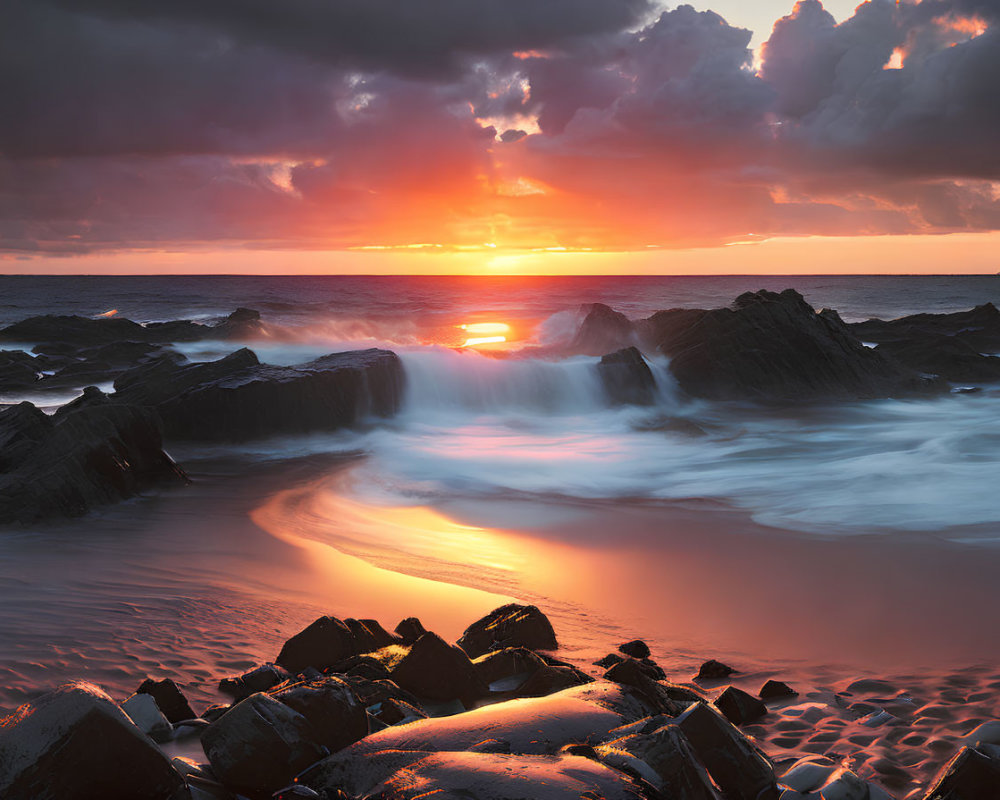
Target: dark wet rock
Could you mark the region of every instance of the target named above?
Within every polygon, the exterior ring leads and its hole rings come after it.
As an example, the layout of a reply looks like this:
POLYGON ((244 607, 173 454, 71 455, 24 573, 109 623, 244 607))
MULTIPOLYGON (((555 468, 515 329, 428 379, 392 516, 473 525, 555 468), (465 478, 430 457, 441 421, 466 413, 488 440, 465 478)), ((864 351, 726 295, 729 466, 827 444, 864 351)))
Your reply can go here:
POLYGON ((571 352, 580 354, 597 356, 631 346, 634 342, 634 334, 632 324, 625 315, 600 302, 581 306, 581 311, 586 314, 577 333, 569 347, 571 352))
POLYGON ((532 673, 517 689, 515 693, 517 697, 539 697, 548 695, 570 687, 592 682, 594 679, 577 669, 566 667, 543 666, 532 673))
POLYGON ((738 725, 745 724, 760 718, 768 713, 767 707, 757 698, 736 687, 730 686, 714 701, 716 706, 731 723, 738 725))
POLYGON ((0 391, 10 393, 34 389, 41 376, 40 371, 46 366, 39 363, 36 359, 24 352, 15 350, 0 350, 0 391))
POLYGON ((89 386, 84 388, 82 394, 73 400, 57 409, 54 414, 54 418, 58 420, 73 412, 88 407, 109 405, 113 404, 108 395, 95 386, 89 386))
POLYGON ((170 761, 104 692, 91 684, 73 683, 64 686, 18 709, 0 723, 0 795, 6 800, 90 800, 94 798, 142 798, 150 800, 168 800, 183 787, 183 780, 170 761))
POLYGON ((885 354, 910 368, 920 372, 939 376, 951 382, 994 382, 1000 380, 1000 357, 983 354, 967 342, 957 336, 949 336, 931 333, 920 333, 900 341, 888 341, 878 345, 876 352, 885 354))
POLYGON ((760 698, 766 700, 792 697, 797 696, 798 693, 785 683, 780 681, 769 679, 761 688, 758 694, 760 698))
POLYGON ((723 679, 736 672, 733 668, 721 662, 714 659, 710 659, 702 664, 696 677, 696 680, 714 680, 723 679))
POLYGON ((273 697, 259 693, 246 698, 209 726, 202 735, 202 744, 216 777, 226 786, 254 800, 270 797, 272 793, 291 783, 294 776, 324 756, 325 751, 318 741, 310 723, 304 716, 273 697))
POLYGON ((288 680, 291 676, 289 672, 276 664, 262 664, 239 676, 224 678, 219 682, 219 690, 238 701, 257 693, 266 691, 288 680))
POLYGON ((272 691, 270 695, 306 718, 309 722, 315 735, 315 741, 334 752, 366 736, 369 732, 367 715, 364 706, 348 683, 336 677, 328 677, 318 680, 298 683, 272 691))
POLYGON ((517 676, 525 676, 548 666, 539 656, 527 648, 517 647, 490 652, 473 660, 473 665, 479 678, 487 685, 517 676))
POLYGON ((326 669, 325 673, 367 678, 371 681, 389 678, 389 672, 384 663, 372 655, 356 655, 348 658, 326 669))
POLYGON ((54 516, 80 516, 95 507, 130 498, 149 488, 167 485, 184 485, 188 478, 163 450, 160 430, 155 414, 148 409, 118 404, 86 406, 55 418, 46 418, 26 403, 0 412, 0 443, 10 442, 10 448, 4 447, 0 463, 0 520, 27 523, 54 516))
POLYGON ((660 791, 663 797, 681 800, 719 800, 719 795, 716 791, 707 772, 698 760, 690 744, 677 725, 667 724, 650 733, 637 733, 613 740, 596 748, 596 754, 603 763, 649 781, 660 791))
POLYGON ((772 765, 746 737, 717 711, 704 703, 693 704, 675 721, 692 746, 698 758, 727 798, 734 800, 777 800, 779 794, 772 765))
POLYGON ((402 620, 394 629, 396 634, 400 639, 402 644, 412 644, 424 634, 427 632, 418 618, 413 617, 409 617, 402 620))
POLYGON ((337 429, 356 424, 369 415, 388 416, 395 413, 401 401, 404 376, 399 358, 390 351, 374 349, 332 354, 295 366, 261 365, 254 354, 245 348, 214 362, 180 364, 161 359, 123 374, 115 381, 116 396, 123 400, 155 406, 163 421, 166 436, 183 439, 238 441, 273 435, 337 429))
POLYGON ((165 343, 211 339, 229 339, 252 337, 261 331, 260 314, 254 310, 240 308, 219 325, 209 326, 186 320, 182 320, 142 325, 122 317, 115 317, 94 319, 80 316, 43 315, 26 319, 0 330, 0 341, 43 343, 55 343, 77 347, 81 347, 123 342, 165 343))
POLYGON ((367 707, 377 705, 391 699, 399 701, 418 708, 422 708, 421 704, 414 694, 404 689, 388 678, 373 680, 353 675, 347 675, 343 678, 352 688, 363 704, 367 707))
POLYGON ((630 347, 602 356, 597 366, 598 373, 609 401, 614 404, 651 405, 654 401, 656 390, 656 381, 650 368, 637 348, 630 347))
POLYGON ((296 674, 310 666, 322 671, 358 654, 358 647, 351 629, 340 619, 330 616, 324 616, 319 618, 293 637, 286 641, 276 660, 277 664, 296 674))
POLYGON ((389 726, 416 719, 427 718, 427 714, 418 707, 396 698, 388 698, 380 704, 379 710, 375 716, 382 722, 389 726))
POLYGON ((357 647, 358 653, 368 653, 396 643, 398 639, 383 628, 378 621, 371 619, 360 620, 351 618, 343 620, 354 636, 357 647))
POLYGON ((656 712, 673 716, 681 712, 682 706, 672 699, 668 691, 654 679, 649 676, 642 664, 638 660, 629 658, 609 668, 604 674, 605 679, 627 686, 642 700, 656 712))
POLYGON ((171 723, 176 723, 196 717, 187 700, 172 679, 157 680, 145 679, 135 691, 139 694, 147 694, 153 697, 159 709, 171 723))
POLYGON ((488 694, 488 688, 478 675, 470 659, 461 648, 449 644, 432 632, 427 632, 409 647, 394 645, 381 652, 386 653, 391 680, 400 687, 423 699, 439 702, 459 700, 468 708, 488 694))
POLYGON ((525 647, 532 650, 553 650, 558 648, 554 631, 548 619, 536 606, 530 605, 508 604, 494 610, 468 627, 457 643, 470 657, 475 658, 493 650, 498 650, 508 647, 525 647))
POLYGON ((901 342, 917 340, 929 335, 955 337, 982 353, 1000 353, 1000 311, 990 302, 967 311, 944 314, 918 314, 887 321, 875 319, 849 325, 850 330, 861 340, 874 343, 901 342))
POLYGON ((611 653, 592 663, 596 666, 603 668, 601 669, 606 669, 625 660, 626 658, 616 653, 611 653))
POLYGON ((965 747, 957 753, 945 767, 927 794, 924 800, 983 800, 1000 797, 1000 760, 991 758, 976 749, 965 747))
POLYGON ((636 639, 622 644, 618 647, 618 651, 631 657, 639 659, 648 658, 651 654, 648 646, 644 641, 636 639))
POLYGON ((120 704, 122 710, 140 730, 156 742, 161 743, 170 740, 174 734, 173 726, 159 708, 151 695, 135 693, 120 704))
POLYGON ((819 315, 794 289, 776 293, 764 290, 740 295, 731 308, 704 310, 681 309, 659 312, 644 322, 642 332, 649 344, 671 357, 670 369, 683 389, 694 396, 718 399, 789 401, 889 396, 926 391, 935 387, 908 369, 865 346, 844 324, 828 315, 819 315))
POLYGON ((692 702, 698 702, 705 701, 706 698, 689 687, 662 680, 659 680, 659 684, 671 699, 679 703, 685 707, 692 702))

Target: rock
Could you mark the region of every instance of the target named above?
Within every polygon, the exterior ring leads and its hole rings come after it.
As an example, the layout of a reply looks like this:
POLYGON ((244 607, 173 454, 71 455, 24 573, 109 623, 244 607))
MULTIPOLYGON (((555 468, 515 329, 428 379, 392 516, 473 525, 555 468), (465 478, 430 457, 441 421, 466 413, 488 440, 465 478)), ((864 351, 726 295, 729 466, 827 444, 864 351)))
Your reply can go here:
POLYGON ((544 661, 532 651, 522 647, 516 647, 493 651, 474 659, 472 663, 480 680, 488 686, 500 681, 514 677, 523 678, 547 666, 544 661))
POLYGON ((994 382, 1000 380, 1000 358, 990 355, 984 355, 967 342, 956 336, 949 336, 931 333, 921 333, 900 341, 888 341, 878 345, 875 351, 886 355, 915 371, 939 376, 951 382, 994 382))
POLYGON ((358 647, 353 631, 342 621, 330 615, 319 618, 302 631, 286 641, 276 660, 277 664, 285 668, 292 673, 298 673, 310 666, 322 671, 358 653, 358 647))
POLYGON ((605 672, 604 678, 629 687, 648 705, 658 713, 662 713, 673 716, 681 712, 681 707, 676 701, 672 699, 668 690, 647 674, 642 664, 636 660, 630 658, 614 665, 605 672))
POLYGON ((364 706, 348 683, 333 676, 316 680, 298 683, 273 690, 270 695, 306 718, 309 722, 315 735, 315 740, 330 751, 334 752, 366 736, 369 732, 367 715, 364 706))
POLYGON ((631 346, 634 342, 633 326, 626 316, 601 303, 582 305, 580 310, 586 314, 576 335, 569 346, 569 352, 579 354, 597 356, 631 346))
POLYGON ((827 315, 819 315, 796 291, 789 289, 779 293, 760 291, 739 296, 732 307, 707 311, 684 309, 656 313, 641 326, 647 342, 670 357, 670 369, 682 388, 693 396, 715 399, 793 401, 894 396, 940 389, 901 365, 864 346, 844 323, 827 315))
POLYGON ((358 652, 362 654, 371 652, 398 642, 397 638, 385 630, 377 620, 360 620, 348 618, 343 621, 353 633, 358 652))
POLYGON ((404 701, 393 698, 389 698, 382 702, 376 716, 379 720, 387 725, 395 725, 399 723, 428 718, 426 714, 419 708, 404 701))
POLYGON ((767 700, 781 698, 796 697, 798 693, 785 683, 780 681, 769 679, 761 688, 758 695, 761 699, 767 700))
POLYGON ((173 726, 161 711, 151 695, 137 693, 129 697, 121 704, 121 708, 139 729, 156 742, 163 742, 169 740, 173 733, 173 726))
POLYGON ((88 386, 83 389, 82 395, 57 409, 53 416, 54 420, 58 420, 75 411, 86 407, 110 405, 112 400, 101 390, 95 386, 88 386))
POLYGON ((252 798, 270 798, 271 794, 289 784, 297 774, 321 758, 325 753, 308 720, 301 714, 270 696, 258 692, 238 703, 206 729, 202 736, 202 745, 216 776, 226 787, 252 798))
POLYGON ((745 724, 760 718, 768 713, 767 707, 760 700, 745 692, 730 685, 715 701, 716 706, 731 723, 738 725, 745 724))
POLYGON ((22 405, 0 412, 0 440, 8 438, 15 444, 3 457, 3 469, 0 473, 0 522, 30 523, 51 516, 80 516, 95 507, 127 499, 147 489, 162 485, 185 485, 187 477, 164 451, 157 419, 149 409, 117 404, 84 407, 53 420, 44 420, 22 405))
POLYGON ((0 350, 0 392, 11 393, 34 389, 41 377, 40 373, 43 368, 35 358, 21 351, 13 350, 0 350))
POLYGON ((615 653, 611 653, 592 663, 596 666, 603 668, 601 669, 606 669, 625 660, 625 658, 615 653))
POLYGON ((593 679, 575 668, 563 667, 543 666, 532 673, 516 690, 516 695, 520 697, 537 697, 551 694, 570 687, 592 682, 593 679))
POLYGON ((555 650, 558 646, 554 631, 548 619, 537 607, 529 605, 509 604, 494 610, 468 627, 457 643, 472 659, 494 650, 499 650, 508 647, 525 647, 532 650, 555 650))
POLYGON ((243 700, 253 694, 266 691, 288 680, 291 676, 289 672, 275 664, 265 664, 256 667, 240 676, 224 678, 219 682, 219 690, 237 701, 243 700))
POLYGON ((648 734, 632 734, 598 746, 596 752, 602 763, 627 772, 648 781, 660 791, 663 797, 681 800, 720 800, 705 769, 698 760, 690 744, 677 725, 668 724, 648 734))
POLYGON ((983 800, 1000 797, 1000 762, 985 755, 976 749, 965 747, 956 754, 945 766, 924 800, 983 800))
POLYGON ((651 654, 648 645, 641 640, 633 640, 622 644, 618 647, 618 651, 633 658, 641 659, 648 658, 651 654))
POLYGON ((704 703, 694 703, 675 720, 693 748, 700 762, 705 766, 712 778, 729 800, 778 800, 778 791, 772 766, 756 747, 717 711, 704 703))
POLYGON ((6 800, 76 800, 142 798, 146 800, 167 800, 184 787, 183 780, 170 761, 105 693, 89 683, 70 683, 23 706, 0 722, 0 795, 6 800))
POLYGON ((716 680, 723 679, 736 672, 733 668, 721 662, 714 659, 710 659, 702 664, 696 677, 695 680, 716 680))
POLYGON ((650 405, 654 402, 656 393, 656 381, 650 368, 637 348, 630 347, 602 356, 597 366, 598 373, 609 401, 613 404, 650 405))
POLYGON ((256 310, 240 307, 233 312, 221 323, 212 328, 212 338, 217 338, 230 340, 254 338, 260 336, 264 331, 260 313, 256 310))
POLYGON ((488 688, 478 675, 466 652, 456 646, 450 645, 434 633, 427 632, 408 648, 397 646, 386 649, 393 652, 388 653, 391 663, 389 670, 391 680, 404 689, 423 699, 440 702, 458 699, 468 708, 488 694, 488 688))
POLYGON ((875 319, 849 325, 850 330, 862 341, 879 343, 915 341, 928 336, 944 336, 955 337, 974 348, 979 353, 1000 353, 1000 311, 990 302, 967 311, 945 314, 916 314, 889 321, 875 319))
POLYGON ((401 621, 395 628, 395 632, 400 639, 402 644, 412 644, 424 634, 427 632, 420 620, 414 617, 409 617, 401 621))
POLYGON ((144 680, 136 690, 136 694, 147 694, 153 697, 159 709, 170 723, 175 723, 192 719, 196 717, 188 702, 173 680, 169 678, 157 681, 150 679, 144 680))
POLYGON ((161 360, 124 373, 115 380, 116 396, 124 401, 154 405, 161 417, 167 437, 205 441, 240 441, 272 435, 332 430, 356 424, 369 415, 386 416, 396 413, 401 402, 404 376, 398 356, 389 351, 376 349, 332 354, 297 366, 273 366, 258 363, 253 353, 245 348, 218 361, 199 364, 174 364, 161 360))

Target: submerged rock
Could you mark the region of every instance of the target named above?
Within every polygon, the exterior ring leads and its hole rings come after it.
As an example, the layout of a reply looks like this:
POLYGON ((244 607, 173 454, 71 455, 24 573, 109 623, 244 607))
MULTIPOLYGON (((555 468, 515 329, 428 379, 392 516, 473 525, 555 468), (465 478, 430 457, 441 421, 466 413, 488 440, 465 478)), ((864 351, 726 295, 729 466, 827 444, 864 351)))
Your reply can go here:
POLYGON ((555 650, 558 646, 554 631, 548 619, 536 606, 530 605, 508 604, 494 610, 468 627, 457 643, 470 657, 475 658, 493 650, 498 650, 508 647, 525 647, 532 650, 555 650))
POLYGON ((146 800, 168 800, 183 787, 183 780, 170 761, 113 701, 97 687, 87 683, 70 683, 20 708, 0 722, 0 796, 7 800, 92 800, 96 798, 142 798, 146 800))
POLYGON ((183 485, 188 481, 183 472, 163 450, 158 419, 149 409, 119 404, 101 404, 85 406, 54 418, 48 417, 27 402, 0 412, 0 443, 9 443, 0 454, 0 522, 30 523, 46 517, 82 515, 94 507, 127 499, 146 489, 162 485, 183 485))

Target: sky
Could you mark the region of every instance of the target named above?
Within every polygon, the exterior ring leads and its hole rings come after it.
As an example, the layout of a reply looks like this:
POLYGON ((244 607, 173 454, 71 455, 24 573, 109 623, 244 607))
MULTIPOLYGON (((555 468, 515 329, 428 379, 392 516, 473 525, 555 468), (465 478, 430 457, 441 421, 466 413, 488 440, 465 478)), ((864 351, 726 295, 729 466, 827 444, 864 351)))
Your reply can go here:
POLYGON ((677 6, 639 0, 200 0, 4 0, 0 19, 0 272, 237 272, 610 273, 998 272, 1000 263, 1000 0, 872 0, 855 7, 851 2, 711 0, 677 6))

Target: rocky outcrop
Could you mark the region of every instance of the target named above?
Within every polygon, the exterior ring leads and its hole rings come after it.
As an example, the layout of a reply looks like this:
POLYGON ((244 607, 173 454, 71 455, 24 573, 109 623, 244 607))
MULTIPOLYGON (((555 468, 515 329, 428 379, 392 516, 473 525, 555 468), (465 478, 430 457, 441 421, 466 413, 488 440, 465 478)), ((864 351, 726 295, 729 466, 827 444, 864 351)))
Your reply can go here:
POLYGON ((919 340, 928 336, 942 336, 953 337, 982 353, 1000 353, 1000 311, 990 302, 967 311, 945 314, 918 314, 887 321, 873 319, 849 325, 850 330, 861 340, 878 344, 919 340))
POLYGON ((960 337, 930 333, 918 333, 907 339, 887 341, 878 345, 875 352, 885 354, 908 367, 925 374, 938 376, 951 382, 962 383, 987 383, 1000 381, 1000 357, 981 353, 960 337))
POLYGON ((162 419, 166 436, 177 439, 238 441, 268 436, 332 430, 358 423, 368 415, 387 416, 396 412, 402 399, 403 371, 398 357, 389 351, 375 349, 332 354, 301 365, 285 367, 261 364, 252 352, 243 348, 216 362, 180 364, 166 358, 122 374, 115 382, 115 395, 125 401, 153 405, 162 419))
POLYGON ((604 355, 598 364, 597 369, 609 401, 614 404, 648 405, 654 402, 656 391, 656 381, 650 368, 637 348, 630 347, 604 355))
POLYGON ((554 631, 547 617, 535 606, 528 605, 508 604, 494 610, 468 627, 457 643, 470 657, 476 658, 488 652, 509 647, 524 647, 534 650, 554 650, 558 647, 554 631))
POLYGON ((0 522, 30 523, 51 516, 80 516, 96 506, 122 501, 154 486, 185 484, 187 478, 163 450, 159 425, 155 413, 141 407, 108 403, 93 403, 50 418, 27 402, 0 412, 0 522))
POLYGON ((20 708, 0 723, 0 795, 6 800, 89 800, 93 798, 143 798, 149 800, 168 800, 184 787, 184 781, 169 760, 156 746, 104 692, 91 684, 73 683, 62 687, 20 708))
POLYGON ((682 388, 693 396, 715 399, 790 401, 883 397, 930 390, 931 386, 912 371, 866 346, 834 315, 819 314, 793 289, 778 293, 763 291, 741 294, 730 308, 707 310, 682 309, 659 312, 643 322, 641 329, 645 344, 671 357, 670 369, 682 388))

